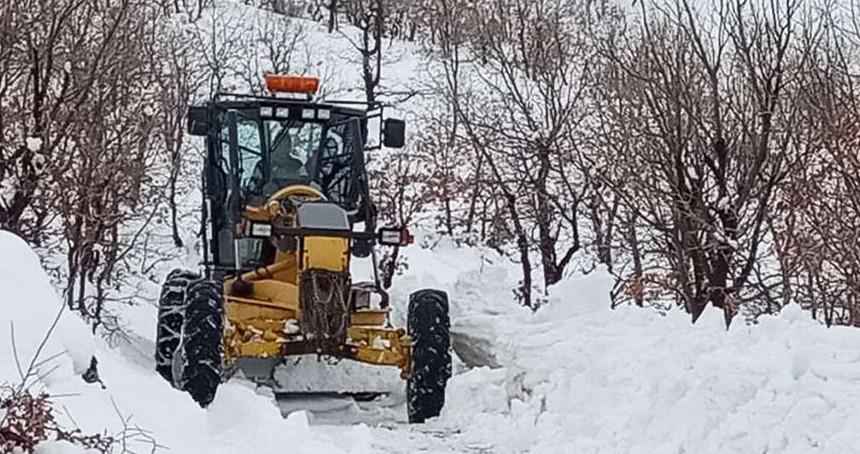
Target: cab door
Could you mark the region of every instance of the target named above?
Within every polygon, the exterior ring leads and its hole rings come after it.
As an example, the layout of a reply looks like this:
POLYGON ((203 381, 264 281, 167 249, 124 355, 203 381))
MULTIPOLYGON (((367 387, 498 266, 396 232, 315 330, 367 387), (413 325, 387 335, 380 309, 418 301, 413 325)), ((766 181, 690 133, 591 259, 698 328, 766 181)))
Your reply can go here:
POLYGON ((236 240, 239 235, 236 226, 242 221, 242 213, 251 196, 247 190, 252 184, 255 172, 262 172, 265 168, 264 153, 262 147, 260 122, 258 117, 237 109, 222 108, 215 111, 213 128, 216 132, 210 139, 214 142, 209 148, 209 163, 206 167, 208 211, 212 233, 209 244, 214 270, 222 275, 241 268, 236 262, 236 240))

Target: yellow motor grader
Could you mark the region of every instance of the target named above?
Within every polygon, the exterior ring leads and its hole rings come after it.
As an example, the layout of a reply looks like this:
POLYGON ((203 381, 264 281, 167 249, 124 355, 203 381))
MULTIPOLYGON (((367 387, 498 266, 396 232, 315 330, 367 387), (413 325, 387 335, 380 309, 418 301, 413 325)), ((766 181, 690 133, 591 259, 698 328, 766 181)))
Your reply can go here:
POLYGON ((288 357, 308 354, 399 368, 401 377, 405 379, 409 422, 420 422, 438 415, 444 403, 445 386, 451 374, 448 304, 446 293, 425 289, 410 295, 407 329, 390 326, 388 295, 381 286, 377 270, 376 245, 405 246, 413 240, 406 228, 377 228, 375 207, 370 197, 364 151, 382 146, 396 148, 404 146, 405 122, 384 118, 382 105, 317 100, 318 78, 272 75, 265 78, 270 97, 220 93, 204 105, 188 108, 188 133, 205 138, 206 151, 203 169, 203 272, 178 269, 168 274, 160 295, 155 358, 157 371, 176 388, 187 392, 204 408, 215 399, 217 386, 236 370, 268 371, 288 357), (351 258, 372 258, 374 277, 370 282, 354 282, 351 270, 351 258))

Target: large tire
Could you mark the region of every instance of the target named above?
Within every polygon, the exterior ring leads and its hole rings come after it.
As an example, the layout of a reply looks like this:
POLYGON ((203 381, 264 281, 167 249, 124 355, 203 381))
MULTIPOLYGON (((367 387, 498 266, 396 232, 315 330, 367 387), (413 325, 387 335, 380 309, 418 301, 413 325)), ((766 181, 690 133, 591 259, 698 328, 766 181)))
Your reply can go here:
POLYGON ((222 284, 206 279, 193 282, 187 294, 179 356, 174 372, 174 377, 177 387, 186 390, 200 406, 205 408, 213 401, 222 377, 222 349, 224 318, 222 284))
POLYGON ((156 370, 164 379, 173 384, 172 371, 172 366, 174 354, 179 346, 185 306, 186 293, 192 283, 200 279, 200 275, 193 271, 181 269, 173 269, 168 275, 162 287, 158 308, 158 321, 155 345, 155 354, 156 370))
POLYGON ((412 374, 407 384, 407 404, 409 423, 422 423, 427 419, 438 416, 444 406, 447 381, 451 377, 450 324, 447 294, 441 291, 427 289, 415 292, 410 297, 408 317, 408 328, 412 341, 412 374))

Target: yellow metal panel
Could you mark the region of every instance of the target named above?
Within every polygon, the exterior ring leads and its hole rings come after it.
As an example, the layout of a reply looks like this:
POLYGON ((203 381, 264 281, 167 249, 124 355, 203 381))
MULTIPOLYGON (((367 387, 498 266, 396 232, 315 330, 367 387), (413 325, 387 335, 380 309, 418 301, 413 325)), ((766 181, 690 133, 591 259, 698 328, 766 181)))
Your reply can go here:
POLYGON ((299 307, 298 302, 298 287, 291 283, 283 282, 272 280, 252 282, 252 290, 250 294, 241 296, 237 296, 227 295, 227 301, 255 306, 298 311, 299 307))
POLYGON ((407 347, 402 349, 377 349, 362 346, 354 348, 354 360, 366 363, 380 365, 391 365, 399 367, 401 371, 401 378, 406 379, 411 376, 411 347, 407 347))
POLYGON ((377 349, 366 347, 356 347, 355 354, 355 359, 359 361, 373 364, 386 365, 399 365, 403 362, 404 358, 399 352, 387 349, 377 349))
POLYGON ((386 329, 352 326, 349 330, 349 336, 353 350, 353 359, 362 362, 381 365, 394 365, 400 368, 402 378, 406 379, 411 375, 412 359, 411 339, 403 329, 386 329), (383 348, 380 344, 385 344, 383 348), (377 342, 381 340, 386 342, 377 342))
POLYGON ((275 357, 280 356, 282 348, 282 344, 279 342, 264 341, 262 342, 255 342, 241 343, 236 346, 235 353, 235 357, 275 357))
POLYGON ((276 252, 276 263, 280 265, 277 269, 276 268, 269 278, 285 282, 289 282, 295 284, 297 281, 297 272, 298 270, 297 257, 295 253, 291 254, 286 254, 280 251, 276 252))
POLYGON ((295 283, 297 274, 297 260, 295 251, 288 253, 283 252, 280 250, 276 250, 275 263, 288 262, 288 267, 279 271, 275 276, 276 279, 295 283))
POLYGON ((234 319, 230 321, 236 328, 237 332, 243 332, 251 330, 256 330, 265 332, 282 333, 285 327, 285 320, 281 318, 275 319, 249 318, 245 319, 234 319))
POLYGON ((336 237, 325 237, 313 236, 303 238, 303 257, 302 270, 315 269, 321 269, 336 272, 343 272, 348 270, 349 246, 349 239, 336 237))
MULTIPOLYGON (((271 265, 252 270, 241 275, 242 280, 249 282, 272 279, 296 284, 297 266, 295 255, 277 254, 280 260, 271 265)), ((232 284, 238 279, 231 278, 224 281, 224 291, 226 295, 231 295, 232 284)))
POLYGON ((351 315, 351 325, 362 325, 379 326, 386 323, 388 311, 384 310, 359 310, 351 315))
POLYGON ((259 301, 272 303, 278 306, 295 310, 298 310, 298 290, 297 286, 291 283, 268 279, 268 280, 257 281, 252 283, 252 294, 243 297, 245 298, 259 301))
POLYGON ((231 297, 227 300, 226 313, 228 320, 274 319, 296 318, 297 312, 293 309, 266 303, 259 303, 255 301, 231 297))
POLYGON ((371 343, 373 338, 376 337, 390 341, 394 346, 394 343, 407 344, 411 344, 411 339, 406 335, 405 330, 401 329, 369 328, 371 327, 350 326, 349 331, 349 339, 354 343, 371 343))

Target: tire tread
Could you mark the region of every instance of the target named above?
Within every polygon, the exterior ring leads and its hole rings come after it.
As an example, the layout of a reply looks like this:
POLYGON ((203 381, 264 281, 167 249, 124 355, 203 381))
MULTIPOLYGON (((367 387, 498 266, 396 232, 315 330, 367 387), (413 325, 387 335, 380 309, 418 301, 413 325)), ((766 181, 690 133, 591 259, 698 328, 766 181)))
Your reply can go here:
POLYGON ((442 291, 426 289, 413 293, 410 297, 408 317, 408 329, 413 341, 413 366, 412 375, 407 384, 407 403, 409 423, 421 423, 428 419, 439 415, 444 405, 447 381, 451 376, 451 355, 449 306, 447 295, 442 291))

